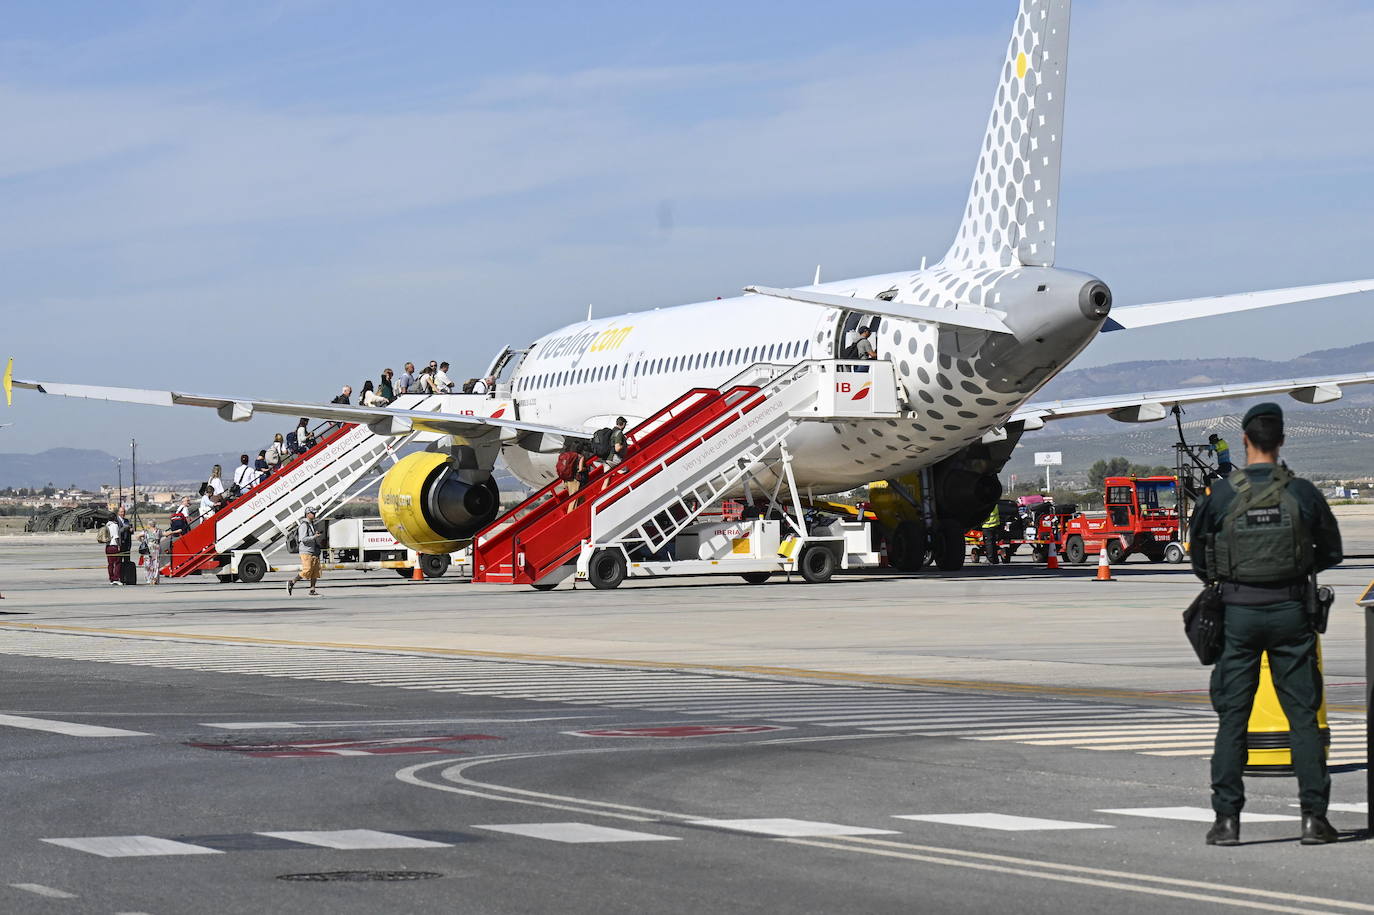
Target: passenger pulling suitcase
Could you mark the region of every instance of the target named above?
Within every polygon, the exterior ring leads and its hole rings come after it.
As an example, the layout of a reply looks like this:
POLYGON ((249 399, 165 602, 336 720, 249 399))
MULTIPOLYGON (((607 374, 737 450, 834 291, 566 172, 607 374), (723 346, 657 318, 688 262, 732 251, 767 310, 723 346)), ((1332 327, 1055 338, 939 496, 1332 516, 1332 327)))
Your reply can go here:
POLYGON ((136 562, 127 558, 121 559, 121 580, 123 585, 138 585, 138 573, 139 567, 136 562))

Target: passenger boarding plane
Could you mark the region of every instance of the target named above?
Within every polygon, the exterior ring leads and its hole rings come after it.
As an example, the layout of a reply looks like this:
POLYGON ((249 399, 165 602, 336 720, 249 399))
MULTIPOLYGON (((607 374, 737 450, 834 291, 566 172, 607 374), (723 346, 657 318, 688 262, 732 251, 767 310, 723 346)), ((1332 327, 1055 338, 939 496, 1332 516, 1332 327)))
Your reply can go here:
MULTIPOLYGON (((919 532, 941 569, 957 569, 963 562, 962 532, 983 518, 1002 491, 997 476, 1022 435, 1055 419, 1103 414, 1128 423, 1164 419, 1174 405, 1285 392, 1308 403, 1337 399, 1341 385, 1374 382, 1374 372, 1037 403, 1029 399, 1100 334, 1373 290, 1374 279, 1114 308, 1110 287, 1095 275, 1056 267, 1056 235, 1071 0, 1021 0, 966 204, 952 246, 933 266, 797 288, 747 287, 739 297, 591 320, 563 327, 519 349, 504 349, 489 369, 499 379, 496 398, 462 398, 462 413, 295 403, 7 379, 8 385, 61 395, 146 403, 212 406, 230 421, 267 413, 365 423, 375 431, 398 434, 418 427, 455 436, 455 462, 464 472, 444 478, 441 505, 435 502, 436 477, 421 482, 414 501, 439 506, 430 520, 438 533, 454 540, 470 537, 495 518, 494 488, 490 471, 499 453, 519 479, 536 486, 551 481, 556 454, 568 438, 580 438, 624 414, 633 424, 695 387, 717 388, 754 365, 841 359, 859 326, 872 328, 878 359, 890 364, 897 383, 897 417, 807 424, 788 441, 796 483, 817 493, 834 493, 879 480, 921 482, 934 520, 919 532)), ((899 567, 919 568, 925 551, 893 559, 899 567)))

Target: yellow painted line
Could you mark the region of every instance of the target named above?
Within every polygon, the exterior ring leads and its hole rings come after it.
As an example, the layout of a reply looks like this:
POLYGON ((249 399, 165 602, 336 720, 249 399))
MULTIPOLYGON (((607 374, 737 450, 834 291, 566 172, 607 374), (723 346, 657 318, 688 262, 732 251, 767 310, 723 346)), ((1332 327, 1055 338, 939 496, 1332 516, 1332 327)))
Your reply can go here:
MULTIPOLYGON (((924 678, 776 666, 707 664, 687 661, 659 661, 465 649, 452 649, 429 646, 394 645, 323 641, 319 642, 224 635, 212 635, 166 631, 70 626, 6 622, 3 627, 72 633, 177 639, 242 644, 332 649, 407 652, 468 657, 481 657, 530 662, 558 662, 578 664, 679 670, 686 669, 738 674, 751 674, 844 682, 984 691, 1163 701, 1191 704, 1210 703, 1209 696, 1182 695, 1138 690, 1046 686, 996 681, 974 681, 939 678, 924 678)), ((1332 711, 1364 712, 1363 706, 1327 706, 1332 711)))

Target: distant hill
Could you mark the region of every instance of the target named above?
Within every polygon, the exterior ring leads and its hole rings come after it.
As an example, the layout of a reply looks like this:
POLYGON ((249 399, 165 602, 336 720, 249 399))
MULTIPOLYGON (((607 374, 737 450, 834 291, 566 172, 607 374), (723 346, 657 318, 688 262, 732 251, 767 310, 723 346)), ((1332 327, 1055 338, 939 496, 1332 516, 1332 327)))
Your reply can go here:
MULTIPOLYGON (((1374 371, 1374 341, 1346 347, 1313 352, 1285 361, 1240 358, 1138 361, 1064 372, 1035 396, 1036 402, 1226 383, 1273 380, 1374 371)), ((1299 473, 1347 478, 1374 474, 1374 384, 1346 388, 1342 400, 1322 405, 1304 405, 1284 396, 1277 398, 1288 414, 1285 460, 1299 473)), ((1172 465, 1177 432, 1173 419, 1143 424, 1119 423, 1106 417, 1051 422, 1042 430, 1026 434, 1004 473, 1027 479, 1044 470, 1033 467, 1034 451, 1063 451, 1063 473, 1082 473, 1097 459, 1121 455, 1137 463, 1172 465)), ((1208 434, 1215 431, 1227 438, 1241 459, 1240 417, 1247 401, 1225 401, 1198 405, 1185 410, 1183 429, 1190 444, 1205 442, 1208 434)))
MULTIPOLYGON (((1313 352, 1285 361, 1239 358, 1134 361, 1093 368, 1069 370, 1061 374, 1036 395, 1036 400, 1052 400, 1169 389, 1210 384, 1271 380, 1374 371, 1374 341, 1346 347, 1313 352)), ((1347 405, 1352 402, 1374 402, 1374 386, 1350 388, 1341 404, 1347 405)))
MULTIPOLYGON (((51 483, 60 489, 73 484, 80 488, 94 490, 103 484, 117 483, 116 457, 103 451, 88 449, 56 448, 35 454, 0 453, 0 487, 27 488, 42 487, 51 483)), ((190 488, 207 478, 211 467, 217 463, 221 465, 227 479, 239 462, 239 453, 216 454, 206 453, 157 462, 138 462, 139 488, 149 485, 167 484, 175 488, 190 488)), ((525 488, 500 464, 494 474, 502 491, 516 491, 525 488)), ((131 469, 125 457, 122 470, 124 487, 131 485, 131 469)))
MULTIPOLYGON (((104 483, 116 483, 120 471, 116 468, 116 457, 103 451, 90 449, 56 448, 35 454, 0 453, 0 487, 41 487, 51 483, 58 487, 66 487, 73 484, 81 488, 94 490, 104 483)), ((238 463, 238 454, 203 454, 161 462, 140 462, 138 468, 139 481, 148 483, 197 481, 206 477, 211 466, 216 463, 228 467, 238 463)), ((127 456, 123 461, 122 473, 125 487, 131 482, 131 468, 127 456)))

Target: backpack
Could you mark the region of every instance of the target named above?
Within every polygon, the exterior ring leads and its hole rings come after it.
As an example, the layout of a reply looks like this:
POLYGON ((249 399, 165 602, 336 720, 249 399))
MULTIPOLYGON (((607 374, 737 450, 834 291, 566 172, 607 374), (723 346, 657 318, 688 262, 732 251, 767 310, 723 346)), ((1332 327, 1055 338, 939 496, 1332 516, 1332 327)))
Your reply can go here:
POLYGON ((102 524, 99 528, 96 535, 97 542, 101 544, 109 544, 111 541, 111 537, 108 524, 102 524))
POLYGON ((273 447, 269 448, 265 456, 266 461, 270 467, 276 467, 280 465, 282 457, 281 451, 276 447, 274 442, 273 447))
POLYGON ((1208 553, 1209 571, 1215 579, 1250 584, 1260 584, 1294 581, 1310 574, 1314 565, 1314 549, 1311 534, 1301 514, 1298 501, 1289 488, 1295 476, 1285 467, 1280 466, 1273 471, 1268 483, 1257 489, 1244 470, 1236 470, 1226 480, 1236 492, 1208 553))
POLYGON ((201 482, 197 494, 199 495, 203 495, 207 492, 208 486, 208 482, 201 482))
POLYGON ((558 457, 555 470, 558 478, 565 481, 571 481, 576 477, 580 455, 572 451, 563 451, 558 457))
POLYGON ((606 460, 612 452, 612 435, 613 431, 609 426, 595 430, 590 441, 590 448, 593 455, 602 460, 606 460))
POLYGON ((853 343, 843 347, 840 356, 841 359, 851 360, 859 358, 858 356, 857 343, 853 343))

